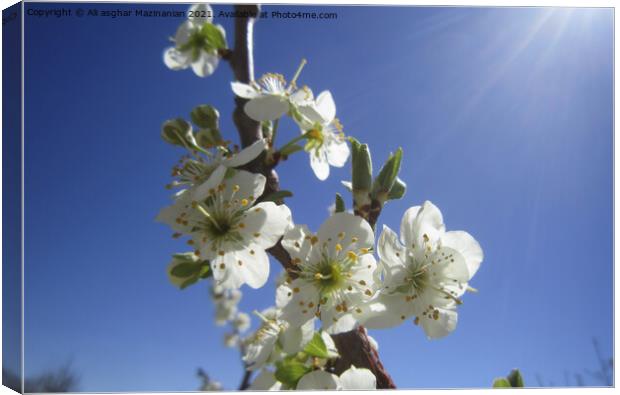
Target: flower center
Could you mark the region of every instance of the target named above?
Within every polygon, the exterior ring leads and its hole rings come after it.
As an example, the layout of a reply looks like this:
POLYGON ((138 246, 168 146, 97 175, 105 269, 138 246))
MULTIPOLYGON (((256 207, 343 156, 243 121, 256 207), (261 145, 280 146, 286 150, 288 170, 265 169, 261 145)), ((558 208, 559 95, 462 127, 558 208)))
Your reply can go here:
POLYGON ((324 260, 319 266, 317 271, 314 275, 314 281, 322 295, 328 294, 341 287, 343 280, 342 268, 337 261, 331 260, 324 260))
POLYGON ((306 132, 307 142, 305 146, 305 150, 308 151, 316 150, 318 155, 318 150, 324 143, 324 137, 323 133, 321 129, 316 127, 306 132))

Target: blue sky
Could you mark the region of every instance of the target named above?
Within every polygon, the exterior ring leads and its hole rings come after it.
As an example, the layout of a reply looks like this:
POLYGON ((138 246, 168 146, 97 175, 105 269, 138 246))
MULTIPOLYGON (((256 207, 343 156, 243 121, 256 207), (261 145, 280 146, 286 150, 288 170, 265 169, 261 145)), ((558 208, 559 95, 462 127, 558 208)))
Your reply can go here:
MULTIPOLYGON (((371 333, 379 342, 382 361, 400 388, 443 387, 484 387, 516 366, 523 371, 527 384, 536 385, 536 374, 561 386, 565 373, 597 367, 591 339, 596 336, 605 355, 612 354, 612 140, 613 14, 611 9, 337 7, 337 21, 261 20, 255 25, 255 73, 279 72, 291 77, 302 57, 309 61, 299 80, 317 91, 330 89, 347 133, 370 145, 376 167, 399 145, 405 153, 401 177, 409 184, 405 199, 387 204, 379 222, 396 229, 406 208, 430 199, 442 210, 447 229, 469 231, 482 245, 486 258, 471 284, 481 292, 465 296, 457 330, 447 338, 429 342, 413 324, 371 333)), ((223 329, 215 326, 206 283, 181 292, 169 284, 164 271, 171 253, 183 250, 184 244, 170 237, 171 231, 153 220, 160 208, 169 203, 169 172, 182 152, 162 142, 158 134, 163 120, 188 114, 197 104, 210 103, 219 108, 226 137, 237 137, 229 115, 233 105, 228 65, 222 63, 213 77, 201 80, 190 72, 167 71, 160 56, 181 20, 173 18, 26 18, 25 233, 25 369, 28 376, 71 360, 85 391, 196 390, 195 368, 202 367, 228 388, 235 388, 242 374, 238 353, 222 346, 223 329)), ((279 169, 282 185, 296 194, 289 202, 295 221, 316 230, 324 220, 340 181, 349 178, 349 167, 333 171, 325 183, 315 179, 305 154, 297 154, 279 169)), ((261 309, 273 304, 273 284, 258 291, 244 290, 243 310, 261 309)), ((278 136, 295 136, 298 130, 285 121, 278 136)), ((320 7, 285 6, 266 9, 323 11, 320 7)), ((185 10, 185 5, 143 6, 139 8, 185 10)), ((97 4, 98 9, 127 9, 127 5, 97 4)), ((232 43, 232 20, 219 19, 226 29, 232 43)), ((26 8, 45 9, 51 5, 29 4, 26 8)))

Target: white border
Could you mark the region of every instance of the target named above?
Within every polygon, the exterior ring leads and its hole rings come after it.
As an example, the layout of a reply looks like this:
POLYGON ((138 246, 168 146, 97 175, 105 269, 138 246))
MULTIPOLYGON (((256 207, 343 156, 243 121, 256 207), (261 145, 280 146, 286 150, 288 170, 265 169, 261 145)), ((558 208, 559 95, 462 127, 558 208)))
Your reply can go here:
MULTIPOLYGON (((285 2, 269 1, 261 1, 260 4, 289 4, 346 5, 379 5, 456 6, 481 7, 543 7, 547 6, 562 7, 614 7, 614 21, 616 1, 607 1, 595 0, 589 1, 563 0, 515 1, 479 0, 475 1, 457 0, 440 1, 436 0, 416 1, 391 0, 387 3, 376 0, 365 0, 361 1, 341 0, 334 2, 327 0, 315 0, 311 2, 296 0, 289 0, 285 2)), ((25 157, 24 146, 24 67, 24 10, 22 6, 22 70, 21 74, 22 96, 21 106, 22 110, 21 152, 22 156, 21 171, 21 191, 22 195, 21 210, 22 232, 21 236, 22 272, 22 315, 21 319, 22 339, 21 349, 22 387, 23 389, 24 349, 24 247, 24 199, 25 195, 24 184, 25 157)), ((597 388, 551 388, 518 390, 504 389, 501 393, 521 393, 525 391, 529 393, 552 394, 573 394, 590 393, 601 394, 615 392, 615 389, 597 388)), ((615 245, 620 240, 615 230, 617 215, 615 208, 617 202, 616 185, 616 174, 618 174, 618 164, 615 160, 615 155, 618 145, 614 132, 614 158, 613 162, 614 170, 614 248, 613 255, 615 265, 616 252, 615 245)), ((185 1, 145 0, 131 1, 86 1, 66 0, 61 2, 93 3, 192 3, 185 1)), ((615 115, 617 111, 615 71, 617 63, 615 48, 619 33, 614 28, 614 115, 613 124, 615 132, 615 115)), ((616 335, 615 314, 616 300, 615 285, 619 278, 614 266, 614 356, 616 356, 616 335)), ((447 394, 456 390, 415 390, 415 394, 447 394)), ((0 5, 4 9, 16 3, 12 0, 0 0, 0 5)), ((0 395, 16 393, 7 388, 0 386, 0 395)), ((187 392, 142 392, 146 394, 159 394, 163 393, 176 394, 182 394, 187 392)), ((232 1, 213 0, 209 3, 232 4, 232 1)), ((2 122, 0 117, 0 160, 1 158, 1 144, 2 122)), ((480 391, 482 389, 458 389, 464 392, 480 391)), ((0 302, 1 304, 2 275, 0 270, 0 302)), ((234 3, 255 3, 247 0, 239 0, 234 3)), ((414 393, 413 390, 399 390, 399 393, 414 393)), ((2 177, 0 173, 0 192, 2 189, 2 177)), ((47 2, 40 0, 31 0, 30 2, 47 2)), ((3 215, 0 208, 0 222, 3 215)), ((481 391, 496 391, 491 389, 485 389, 481 391)), ((0 30, 0 42, 3 35, 0 30)), ((0 90, 3 85, 0 80, 0 90)), ((0 239, 2 234, 2 229, 0 229, 0 239)), ((0 205, 3 200, 0 196, 0 205)), ((2 55, 0 50, 0 63, 2 55)), ((313 392, 301 392, 309 394, 313 392)), ((2 330, 0 325, 0 336, 2 330)), ((614 378, 616 369, 614 367, 614 378)))

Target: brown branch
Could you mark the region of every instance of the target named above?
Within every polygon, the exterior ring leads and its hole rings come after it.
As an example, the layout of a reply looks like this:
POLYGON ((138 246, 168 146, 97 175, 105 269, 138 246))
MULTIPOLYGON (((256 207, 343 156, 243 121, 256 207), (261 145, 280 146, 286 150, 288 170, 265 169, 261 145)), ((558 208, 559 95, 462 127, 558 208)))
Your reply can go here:
POLYGON ((333 340, 342 356, 333 362, 331 366, 335 373, 339 375, 351 367, 352 365, 358 368, 366 368, 372 371, 376 378, 378 389, 395 389, 396 387, 392 379, 381 363, 377 351, 372 347, 363 327, 361 326, 351 331, 332 335, 333 340))
MULTIPOLYGON (((333 337, 340 352, 344 356, 335 361, 333 367, 337 373, 341 373, 352 365, 361 368, 368 368, 374 373, 377 379, 377 388, 396 388, 393 382, 381 363, 378 354, 370 345, 364 328, 360 326, 357 330, 334 335, 333 337)), ((242 16, 235 19, 235 38, 233 51, 222 52, 223 59, 228 60, 237 81, 249 84, 254 78, 253 61, 253 32, 254 18, 242 16)), ((247 100, 239 97, 235 97, 236 107, 233 114, 233 120, 238 130, 242 147, 246 147, 263 137, 260 124, 247 116, 244 111, 244 106, 247 100)), ((274 168, 279 161, 274 161, 266 165, 264 154, 242 168, 252 172, 263 174, 267 179, 264 195, 270 194, 279 190, 279 178, 274 168)), ((290 270, 293 266, 290 255, 279 242, 267 251, 293 276, 290 270)), ((234 6, 238 15, 257 15, 261 8, 257 5, 243 4, 234 6)), ((246 375, 240 389, 246 388, 243 383, 250 378, 246 375)))

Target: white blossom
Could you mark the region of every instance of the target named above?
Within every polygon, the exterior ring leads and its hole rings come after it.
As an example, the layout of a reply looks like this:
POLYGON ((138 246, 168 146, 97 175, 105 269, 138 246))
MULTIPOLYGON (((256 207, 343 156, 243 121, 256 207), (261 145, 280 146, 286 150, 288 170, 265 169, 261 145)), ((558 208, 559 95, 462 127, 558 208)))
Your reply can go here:
POLYGON ((272 307, 257 314, 262 320, 261 326, 249 337, 244 339, 245 353, 243 357, 248 369, 253 370, 262 368, 265 364, 273 362, 277 360, 284 355, 288 355, 296 353, 302 350, 305 345, 312 339, 314 331, 314 320, 310 320, 303 325, 299 326, 294 326, 281 318, 281 312, 277 309, 272 307))
POLYGON ((259 374, 254 380, 248 389, 256 391, 279 391, 282 387, 282 383, 276 380, 274 372, 266 369, 262 369, 259 374))
POLYGON ((238 331, 240 332, 244 332, 248 330, 250 326, 250 321, 251 323, 250 317, 247 313, 241 312, 239 312, 235 317, 232 323, 234 328, 238 331))
POLYGON ((192 238, 188 243, 196 248, 195 254, 205 260, 209 260, 215 283, 225 288, 237 288, 246 283, 253 288, 261 288, 269 277, 269 260, 265 250, 273 246, 291 225, 291 213, 287 206, 268 202, 264 202, 254 205, 255 201, 263 192, 266 180, 264 176, 240 170, 225 171, 225 166, 219 166, 206 182, 188 191, 183 191, 172 206, 163 209, 158 218, 179 232, 189 234, 192 238))
POLYGON ((224 335, 224 343, 226 347, 232 348, 236 347, 239 343, 239 336, 235 333, 228 333, 224 335))
POLYGON ((334 374, 321 370, 315 370, 303 376, 299 381, 296 387, 297 390, 353 390, 376 389, 376 379, 373 373, 369 370, 365 368, 357 368, 352 365, 349 369, 342 373, 339 377, 334 374))
POLYGON ((182 187, 189 189, 202 184, 210 178, 214 173, 218 176, 224 173, 229 168, 235 168, 248 163, 260 155, 267 148, 267 141, 264 139, 260 139, 237 153, 226 152, 220 149, 216 150, 214 153, 210 153, 208 158, 196 155, 193 156, 187 155, 182 158, 179 164, 174 166, 172 170, 172 175, 177 178, 169 187, 182 187))
POLYGON ((216 311, 216 316, 215 321, 217 325, 221 326, 234 319, 237 314, 237 306, 242 296, 242 291, 235 289, 224 289, 218 286, 214 286, 211 290, 211 297, 215 305, 216 311))
POLYGON ((445 231, 442 214, 436 206, 427 201, 421 206, 416 206, 407 210, 401 222, 400 238, 389 228, 385 225, 378 244, 380 263, 384 271, 383 289, 377 299, 368 305, 364 324, 369 328, 380 328, 391 327, 399 324, 409 317, 415 316, 415 323, 421 325, 429 338, 438 338, 446 336, 455 329, 457 322, 457 306, 462 303, 460 298, 468 288, 468 282, 477 271, 483 258, 483 252, 477 241, 468 233, 461 231, 445 231))
POLYGON ((359 306, 372 298, 375 292, 378 273, 376 262, 372 254, 374 234, 369 224, 363 219, 348 213, 337 213, 327 219, 315 236, 304 226, 296 226, 285 234, 282 244, 291 256, 297 278, 278 287, 276 297, 276 305, 283 310, 283 318, 293 325, 301 325, 316 316, 321 318, 324 328, 332 333, 348 330, 355 324, 355 319, 362 311, 359 306), (334 325, 338 323, 345 319, 350 325, 340 326, 338 331, 329 330, 334 325))
POLYGON ((307 104, 308 100, 307 92, 311 95, 311 91, 306 88, 300 90, 294 91, 294 82, 287 86, 285 78, 281 74, 273 73, 267 73, 261 77, 258 81, 253 81, 249 84, 236 81, 231 83, 231 87, 233 91, 237 96, 248 100, 244 107, 245 113, 251 118, 259 122, 276 120, 288 112, 291 105, 307 104))
POLYGON ((303 134, 305 134, 307 141, 304 148, 309 154, 311 167, 317 177, 321 180, 327 179, 329 175, 329 166, 338 167, 343 167, 349 157, 350 151, 348 146, 342 129, 342 125, 336 117, 336 107, 332 96, 329 91, 323 91, 316 99, 309 104, 299 106, 299 112, 302 116, 297 120, 303 134))
MULTIPOLYGON (((191 67, 195 74, 202 78, 211 75, 215 70, 219 63, 219 56, 216 49, 207 39, 203 31, 203 27, 207 24, 212 24, 212 8, 207 4, 195 4, 190 7, 188 14, 194 14, 194 17, 190 17, 179 26, 173 39, 175 46, 167 48, 164 52, 163 58, 166 66, 173 70, 182 70, 191 67)), ((226 32, 220 24, 214 25, 219 31, 224 38, 226 32)))

